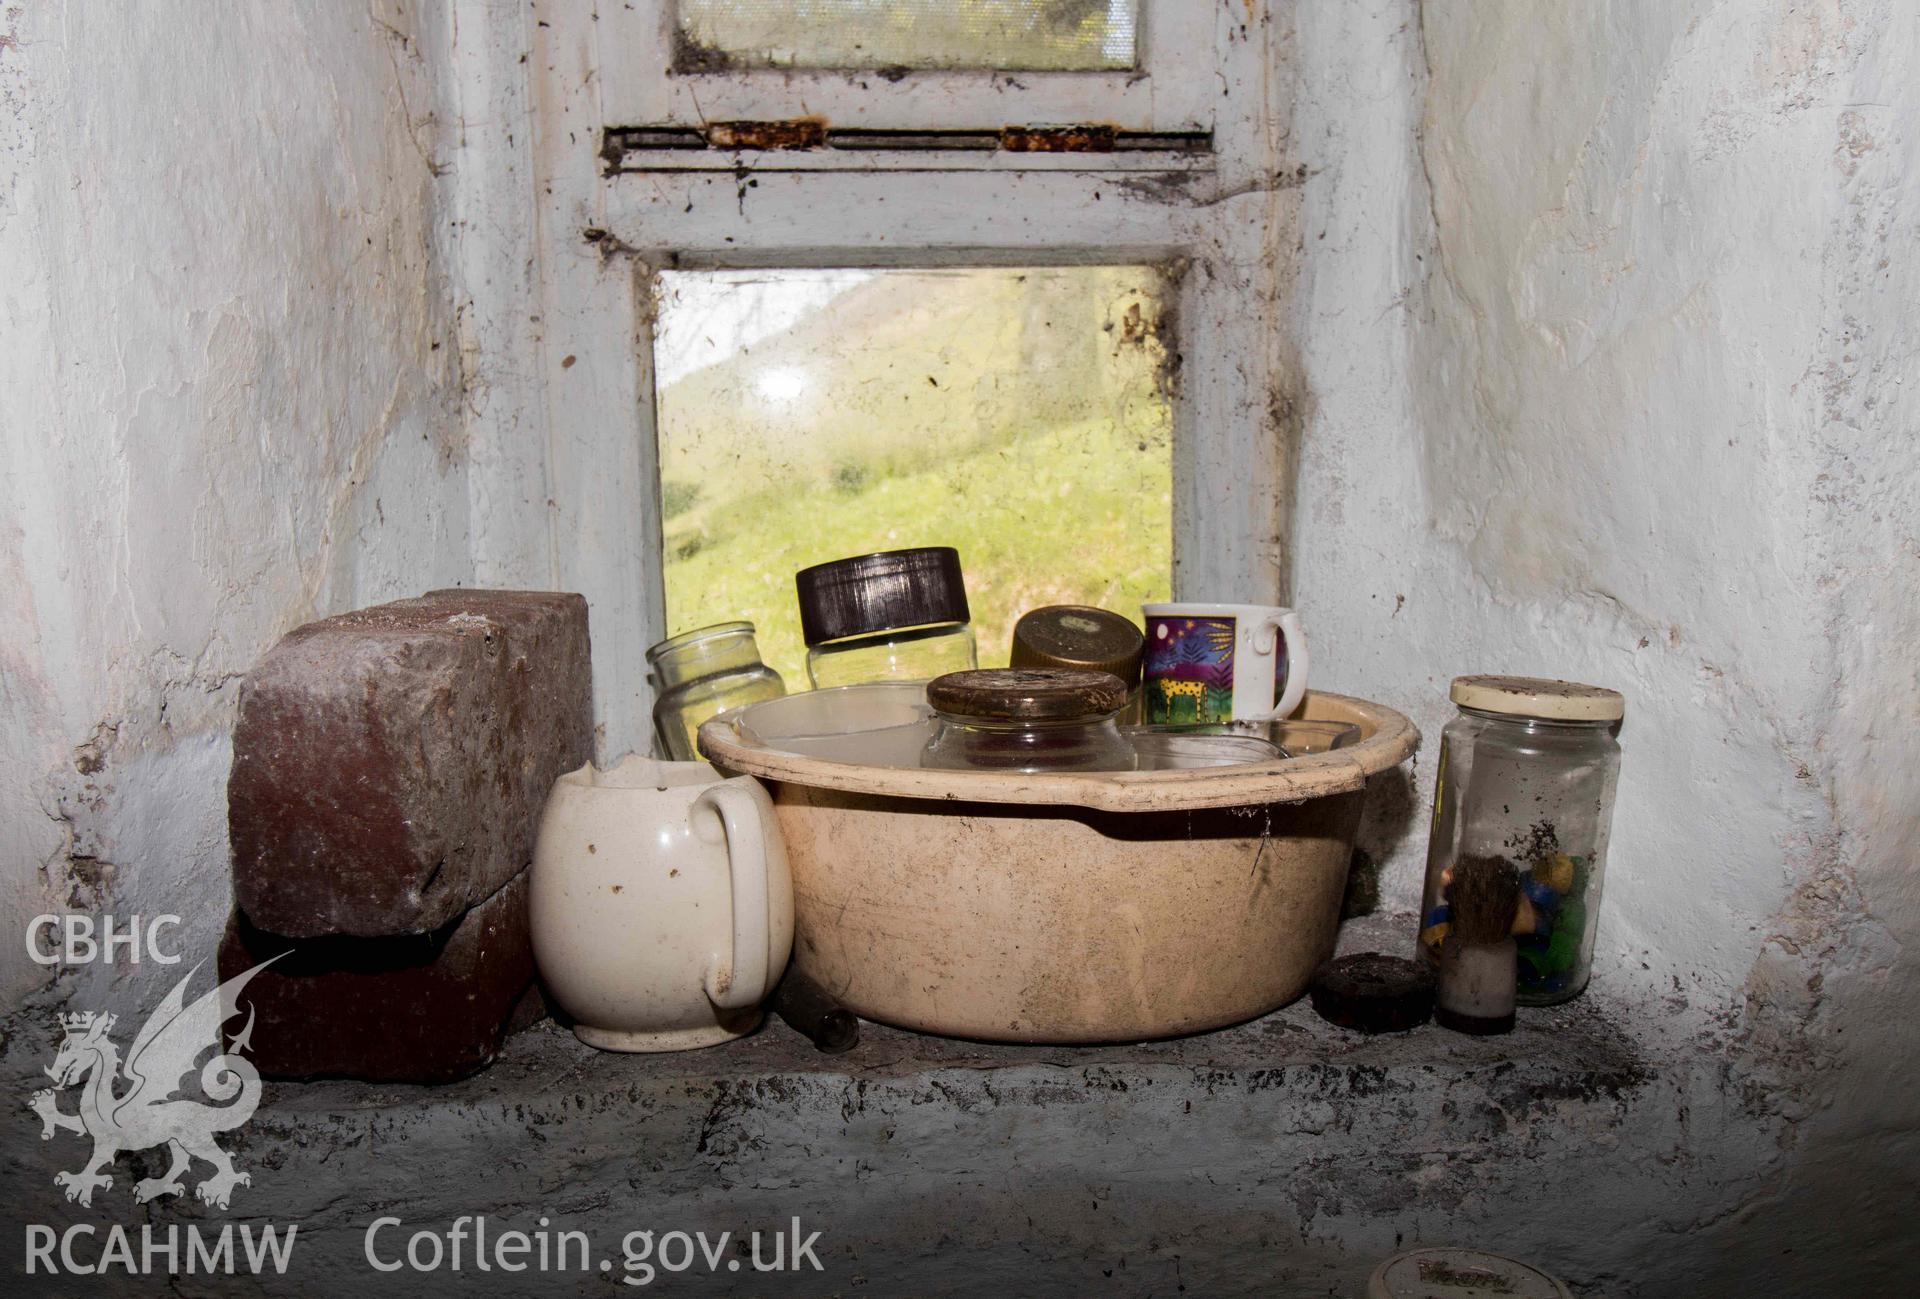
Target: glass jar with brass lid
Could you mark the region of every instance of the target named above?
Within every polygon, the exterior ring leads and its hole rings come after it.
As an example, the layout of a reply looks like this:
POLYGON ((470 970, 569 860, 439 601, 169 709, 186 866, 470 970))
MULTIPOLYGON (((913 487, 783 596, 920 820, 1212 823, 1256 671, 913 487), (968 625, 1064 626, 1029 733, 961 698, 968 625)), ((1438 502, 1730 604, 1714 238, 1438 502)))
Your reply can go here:
POLYGON ((1123 726, 1139 722, 1139 689, 1145 638, 1138 626, 1124 615, 1098 607, 1083 605, 1052 605, 1029 610, 1016 623, 1012 636, 1010 666, 1017 668, 1063 668, 1108 672, 1121 679, 1129 692, 1119 720, 1123 726))
POLYGON ((1516 872, 1521 897, 1513 928, 1518 950, 1517 987, 1520 1005, 1550 1005, 1579 995, 1589 978, 1620 755, 1615 732, 1624 715, 1624 699, 1612 689, 1559 680, 1498 676, 1467 676, 1455 679, 1449 692, 1460 713, 1443 731, 1435 788, 1419 943, 1420 952, 1437 964, 1451 929, 1448 890, 1456 863, 1470 858, 1493 859, 1516 872))
POLYGON ((1141 630, 1126 616, 1090 605, 1054 605, 1032 609, 1022 615, 1013 629, 1010 666, 1017 668, 1063 668, 1107 672, 1121 679, 1130 691, 1138 685, 1145 642, 1141 630))
POLYGON ((1109 771, 1134 770, 1135 750, 1114 721, 1127 696, 1123 682, 1110 673, 1068 669, 1006 669, 958 671, 936 678, 927 686, 927 699, 935 714, 936 730, 922 753, 921 765, 926 768, 1016 772, 1109 771))

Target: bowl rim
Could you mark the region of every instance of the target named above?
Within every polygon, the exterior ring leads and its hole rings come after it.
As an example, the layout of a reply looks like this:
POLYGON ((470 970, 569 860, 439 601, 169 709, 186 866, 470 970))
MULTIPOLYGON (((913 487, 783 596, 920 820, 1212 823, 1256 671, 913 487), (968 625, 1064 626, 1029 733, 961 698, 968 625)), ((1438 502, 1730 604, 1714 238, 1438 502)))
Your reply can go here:
POLYGON ((774 749, 741 726, 738 714, 725 714, 699 727, 699 750, 717 767, 771 781, 851 793, 944 801, 1078 806, 1113 812, 1157 811, 1288 803, 1348 793, 1363 788, 1368 778, 1398 765, 1416 752, 1421 736, 1409 717, 1384 705, 1352 696, 1309 690, 1295 716, 1301 719, 1353 722, 1362 728, 1362 740, 1346 749, 1237 767, 1094 773, 1014 773, 879 767, 828 760, 774 749))

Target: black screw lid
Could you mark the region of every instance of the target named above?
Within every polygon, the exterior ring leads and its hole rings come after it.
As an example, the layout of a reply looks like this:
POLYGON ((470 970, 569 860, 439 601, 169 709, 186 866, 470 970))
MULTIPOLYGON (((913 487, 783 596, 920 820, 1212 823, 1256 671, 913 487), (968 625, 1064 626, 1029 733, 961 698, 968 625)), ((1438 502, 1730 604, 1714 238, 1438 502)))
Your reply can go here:
POLYGON ((1406 1031, 1426 1022, 1432 1015, 1436 983, 1433 971, 1415 960, 1377 953, 1359 953, 1331 960, 1314 971, 1309 986, 1313 1010, 1332 1023, 1366 1033, 1406 1031))
POLYGON ((804 641, 809 648, 831 641, 888 630, 940 624, 965 624, 971 619, 957 550, 950 547, 928 547, 885 552, 838 560, 803 569, 795 575, 804 641))

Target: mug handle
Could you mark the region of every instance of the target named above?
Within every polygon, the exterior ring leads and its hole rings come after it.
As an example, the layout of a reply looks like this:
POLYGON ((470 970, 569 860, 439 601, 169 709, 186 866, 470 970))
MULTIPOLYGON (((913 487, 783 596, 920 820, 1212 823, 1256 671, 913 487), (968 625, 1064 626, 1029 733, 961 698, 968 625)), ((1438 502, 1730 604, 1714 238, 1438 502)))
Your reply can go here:
POLYGON ((1297 612, 1290 609, 1276 615, 1266 615, 1257 630, 1255 644, 1264 653, 1268 647, 1260 633, 1277 633, 1284 643, 1287 660, 1287 682, 1271 713, 1248 720, 1275 721, 1285 719, 1298 706, 1305 692, 1308 669, 1308 651, 1300 618, 1297 612))
POLYGON ((705 976, 704 988, 711 1001, 719 1008, 737 1010, 755 1006, 766 998, 771 980, 768 857, 762 805, 754 795, 751 776, 736 776, 709 787, 693 803, 694 810, 707 809, 717 814, 714 820, 695 819, 694 833, 708 843, 724 842, 727 850, 732 900, 731 951, 724 955, 716 953, 705 976))

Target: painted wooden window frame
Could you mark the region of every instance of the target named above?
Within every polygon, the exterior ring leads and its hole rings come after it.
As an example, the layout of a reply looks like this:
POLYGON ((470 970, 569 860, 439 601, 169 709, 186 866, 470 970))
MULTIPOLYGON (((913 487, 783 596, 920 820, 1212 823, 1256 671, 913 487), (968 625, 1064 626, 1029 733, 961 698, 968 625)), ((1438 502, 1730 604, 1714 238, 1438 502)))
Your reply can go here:
POLYGON ((537 410, 488 413, 494 431, 474 469, 475 544, 483 573, 519 574, 545 567, 555 585, 588 595, 603 757, 651 743, 644 649, 666 634, 651 367, 652 282, 658 269, 1157 263, 1177 272, 1173 583, 1176 598, 1279 602, 1286 596, 1292 402, 1284 327, 1299 177, 1283 160, 1287 123, 1276 0, 1162 0, 1208 18, 1211 42, 1186 45, 1179 75, 1210 88, 1203 102, 1175 95, 1140 107, 1109 74, 973 74, 911 74, 894 81, 857 73, 742 72, 741 98, 721 104, 782 119, 831 108, 868 128, 950 129, 1118 120, 1131 131, 1205 131, 1212 147, 1081 154, 981 152, 936 156, 925 150, 704 151, 662 162, 607 147, 616 128, 684 125, 676 92, 665 89, 662 0, 641 0, 594 19, 577 6, 546 4, 531 29, 534 196, 529 325, 507 327, 538 360, 537 410), (523 527, 503 526, 496 515, 530 513, 529 484, 536 476, 544 497, 545 563, 523 527), (1027 79, 1109 83, 1123 97, 1110 104, 1053 90, 1029 99, 1027 79), (543 447, 512 437, 514 425, 544 429, 543 447), (758 81, 790 83, 795 97, 781 98, 758 81))

